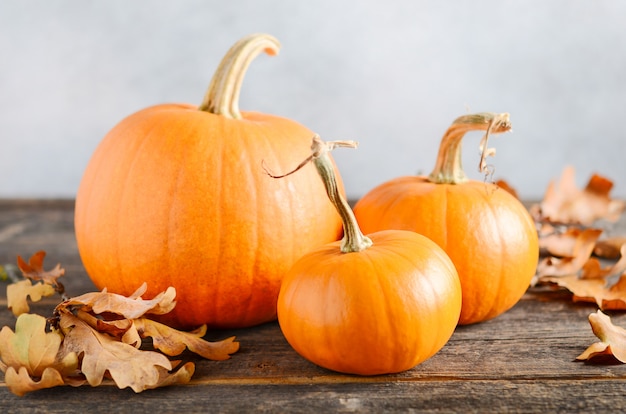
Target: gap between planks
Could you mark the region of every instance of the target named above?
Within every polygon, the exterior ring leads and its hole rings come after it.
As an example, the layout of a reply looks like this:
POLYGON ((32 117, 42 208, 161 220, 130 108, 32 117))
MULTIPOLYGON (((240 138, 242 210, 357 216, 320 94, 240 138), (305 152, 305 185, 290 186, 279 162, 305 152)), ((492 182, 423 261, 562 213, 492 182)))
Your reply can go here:
MULTIPOLYGON (((467 382, 520 383, 529 382, 534 384, 538 381, 571 382, 582 381, 586 382, 626 380, 626 375, 609 377, 603 376, 582 376, 578 375, 566 377, 560 376, 530 377, 481 376, 477 377, 442 376, 399 377, 387 376, 365 376, 361 377, 336 374, 336 375, 307 376, 265 377, 247 377, 219 378, 211 379, 207 378, 193 379, 189 382, 184 384, 177 384, 181 386, 209 386, 213 385, 228 386, 280 386, 319 385, 348 384, 377 384, 424 383, 467 382)), ((105 379, 98 387, 119 388, 112 380, 105 379)), ((0 388, 7 388, 7 384, 0 380, 0 388)), ((87 382, 80 387, 88 386, 87 382)))

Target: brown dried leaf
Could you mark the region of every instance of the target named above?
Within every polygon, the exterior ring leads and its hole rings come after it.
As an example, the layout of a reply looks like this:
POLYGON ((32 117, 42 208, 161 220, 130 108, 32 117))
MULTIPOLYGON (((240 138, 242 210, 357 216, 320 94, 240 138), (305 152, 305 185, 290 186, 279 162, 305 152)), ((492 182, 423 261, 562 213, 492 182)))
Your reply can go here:
POLYGON ((538 207, 541 220, 545 220, 555 223, 591 225, 595 220, 604 219, 611 221, 617 221, 622 212, 626 209, 626 202, 619 200, 614 200, 609 197, 613 184, 610 180, 597 174, 592 175, 586 187, 582 190, 578 189, 575 182, 575 169, 569 165, 563 171, 559 181, 550 183, 547 189, 543 200, 538 207))
POLYGON ((589 259, 580 273, 566 275, 564 276, 552 277, 546 276, 539 280, 544 283, 552 283, 565 288, 572 292, 574 302, 593 302, 597 304, 600 309, 615 309, 626 310, 626 245, 622 247, 622 255, 621 259, 612 265, 602 268, 599 261, 594 258, 589 259), (619 275, 617 282, 609 285, 609 279, 619 275))
MULTIPOLYGON (((173 372, 169 372, 163 368, 157 367, 159 374, 159 379, 155 385, 145 389, 149 389, 180 384, 185 384, 189 382, 195 371, 195 365, 191 362, 187 362, 181 367, 173 372)), ((172 364, 175 369, 179 361, 173 361, 172 364)))
POLYGON ((81 370, 90 386, 99 386, 107 372, 120 389, 130 387, 136 392, 155 387, 167 377, 164 373, 172 370, 172 365, 168 358, 158 352, 139 350, 132 346, 116 340, 105 334, 99 333, 82 320, 69 313, 63 312, 60 317, 59 325, 65 335, 63 347, 66 352, 73 352, 82 356, 81 370))
POLYGON ((593 251, 596 242, 603 230, 595 229, 585 229, 576 236, 572 250, 572 255, 561 258, 549 257, 545 258, 538 264, 537 271, 538 281, 542 282, 544 277, 556 277, 577 274, 584 266, 589 259, 593 251))
POLYGON ((107 292, 106 289, 100 292, 92 292, 68 300, 62 303, 57 309, 69 308, 75 306, 80 306, 86 311, 90 310, 96 314, 113 313, 128 319, 135 319, 141 317, 145 314, 156 314, 160 315, 170 312, 176 305, 175 299, 176 293, 175 289, 171 287, 149 300, 145 300, 141 298, 141 290, 145 291, 146 284, 144 283, 139 291, 129 297, 121 295, 107 292))
POLYGON ((626 310, 626 274, 622 274, 616 283, 611 286, 605 294, 602 299, 602 303, 600 308, 604 310, 626 310))
POLYGON ((603 267, 598 259, 594 258, 590 258, 583 266, 580 273, 581 278, 585 279, 604 278, 611 274, 612 267, 603 267))
POLYGON ((594 254, 599 257, 607 259, 616 259, 624 256, 621 252, 622 247, 626 244, 626 237, 614 236, 598 241, 594 249, 594 254))
POLYGON ((28 313, 30 309, 28 303, 29 296, 31 301, 36 302, 40 300, 44 297, 48 297, 54 295, 55 291, 54 287, 48 284, 42 282, 38 282, 33 285, 30 279, 26 279, 21 281, 7 285, 7 303, 9 308, 15 316, 28 313))
POLYGON ((615 263, 613 265, 607 273, 610 275, 623 274, 626 270, 626 244, 625 244, 621 246, 620 252, 621 256, 619 260, 615 263))
POLYGON ((119 319, 107 320, 80 309, 74 311, 76 316, 85 322, 95 330, 101 333, 105 333, 116 339, 129 344, 137 348, 141 345, 141 338, 137 335, 133 335, 132 331, 136 334, 136 330, 133 325, 133 321, 129 319, 119 319), (137 338, 131 342, 127 342, 123 339, 132 337, 137 338))
POLYGON ((54 286, 58 285, 57 279, 65 274, 65 269, 61 268, 59 263, 52 270, 46 271, 43 268, 43 262, 46 255, 46 251, 38 251, 30 257, 28 264, 23 260, 21 256, 17 257, 18 266, 25 278, 36 281, 40 280, 47 284, 54 286))
POLYGON ((571 227, 562 232, 558 232, 555 230, 548 234, 539 238, 539 246, 541 250, 554 257, 571 257, 575 256, 576 241, 582 232, 581 228, 571 227))
POLYGON ((607 289, 607 283, 605 279, 601 278, 596 278, 584 279, 575 274, 558 277, 547 277, 542 279, 542 282, 549 283, 553 283, 570 291, 573 295, 573 302, 594 302, 601 308, 607 289))
POLYGON ((626 329, 613 325, 609 316, 599 310, 595 313, 589 315, 589 320, 593 333, 601 340, 590 346, 581 354, 575 359, 579 360, 591 360, 600 356, 613 355, 619 362, 626 363, 626 329))
POLYGON ((141 318, 134 321, 137 330, 142 338, 153 337, 153 347, 170 356, 180 355, 187 348, 191 351, 207 359, 214 360, 225 360, 230 358, 230 354, 235 353, 239 348, 239 343, 234 341, 235 337, 231 337, 217 342, 210 342, 202 339, 206 332, 206 325, 193 332, 182 332, 169 327, 163 324, 145 318, 141 318))

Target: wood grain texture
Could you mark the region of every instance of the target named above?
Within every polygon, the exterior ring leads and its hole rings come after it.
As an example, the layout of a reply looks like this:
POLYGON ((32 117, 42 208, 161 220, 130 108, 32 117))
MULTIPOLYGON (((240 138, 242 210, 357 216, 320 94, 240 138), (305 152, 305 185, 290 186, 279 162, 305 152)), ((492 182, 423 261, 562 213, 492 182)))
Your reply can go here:
MULTIPOLYGON (((596 340, 586 318, 597 309, 591 304, 574 304, 567 292, 535 288, 529 290, 514 308, 497 318, 480 324, 458 327, 448 344, 437 354, 414 369, 395 375, 364 377, 337 374, 315 366, 297 355, 286 342, 276 322, 248 329, 209 332, 207 339, 220 339, 235 334, 242 348, 228 361, 205 361, 191 354, 183 354, 183 359, 196 362, 196 372, 190 385, 159 389, 136 394, 128 389, 120 390, 111 382, 97 388, 86 386, 78 388, 62 387, 34 392, 20 399, 9 392, 0 374, 0 412, 22 413, 83 411, 92 413, 129 412, 253 412, 540 412, 615 411, 626 410, 626 365, 618 364, 595 365, 574 361, 575 357, 596 340)), ((80 262, 73 233, 73 203, 69 201, 0 201, 0 263, 15 263, 17 254, 26 258, 38 250, 46 250, 48 267, 60 262, 67 272, 62 280, 70 296, 95 290, 80 262)), ((14 327, 15 319, 7 309, 5 289, 0 285, 0 325, 14 327)), ((32 306, 32 312, 48 315, 59 300, 55 296, 32 306)), ((626 326, 626 313, 610 313, 615 324, 626 326)), ((612 232, 626 231, 623 219, 612 232)))

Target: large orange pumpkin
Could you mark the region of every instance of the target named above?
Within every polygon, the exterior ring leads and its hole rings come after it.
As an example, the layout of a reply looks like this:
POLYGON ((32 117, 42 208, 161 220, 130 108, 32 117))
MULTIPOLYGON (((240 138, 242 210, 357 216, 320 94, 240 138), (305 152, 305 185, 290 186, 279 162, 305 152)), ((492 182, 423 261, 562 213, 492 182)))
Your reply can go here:
POLYGON ((373 375, 400 372, 411 368, 438 352, 447 342, 455 330, 461 307, 461 287, 457 273, 450 259, 440 247, 425 237, 411 231, 391 230, 362 235, 350 208, 337 190, 332 165, 326 153, 329 147, 320 140, 315 144, 315 163, 327 187, 328 194, 344 222, 344 239, 318 248, 299 259, 284 279, 278 301, 278 318, 281 329, 288 342, 303 357, 320 366, 340 372, 363 375, 373 375))
POLYGON ((413 176, 397 178, 384 183, 373 189, 355 204, 354 212, 364 232, 372 232, 387 229, 401 229, 415 231, 433 240, 447 252, 457 268, 463 290, 463 304, 459 324, 467 324, 483 321, 497 316, 515 305, 526 291, 535 272, 538 261, 538 238, 534 223, 526 209, 514 196, 492 183, 468 179, 461 166, 461 140, 468 130, 486 130, 485 141, 489 133, 505 132, 511 128, 508 114, 480 113, 458 117, 448 130, 442 140, 436 165, 430 176, 413 176))
POLYGON ((281 280, 295 260, 313 248, 341 238, 341 222, 325 198, 325 190, 314 168, 308 167, 300 174, 281 180, 273 180, 263 172, 262 161, 287 167, 309 154, 312 131, 290 119, 254 112, 239 112, 237 100, 243 76, 251 60, 262 51, 275 55, 279 47, 278 41, 269 35, 252 35, 241 40, 229 50, 215 74, 202 105, 164 104, 147 108, 129 116, 112 129, 98 146, 87 167, 76 196, 75 228, 79 252, 87 272, 97 287, 121 294, 130 294, 144 282, 148 284, 147 298, 173 285, 177 291, 177 306, 165 322, 177 327, 191 327, 203 324, 218 328, 250 326, 275 319, 277 298, 281 280))

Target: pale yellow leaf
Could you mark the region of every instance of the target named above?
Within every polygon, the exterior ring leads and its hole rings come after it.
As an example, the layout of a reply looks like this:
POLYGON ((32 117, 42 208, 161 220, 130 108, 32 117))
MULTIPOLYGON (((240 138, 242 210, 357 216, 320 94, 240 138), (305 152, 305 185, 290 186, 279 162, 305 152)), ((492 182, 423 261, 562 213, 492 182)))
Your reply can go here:
POLYGON ((46 332, 46 319, 42 316, 30 314, 23 314, 18 317, 14 333, 7 325, 0 330, 0 358, 7 367, 12 367, 17 370, 21 367, 25 367, 29 375, 33 377, 41 377, 46 368, 51 367, 63 372, 75 369, 77 358, 70 355, 59 362, 59 350, 63 338, 59 331, 46 332))
POLYGON ((11 366, 7 370, 5 374, 5 382, 9 390, 14 394, 21 397, 25 395, 26 393, 38 390, 63 385, 65 384, 61 375, 56 369, 48 367, 42 372, 42 376, 37 379, 33 379, 30 375, 26 367, 22 366, 17 369, 11 366))
POLYGON ((42 282, 38 282, 33 285, 30 279, 26 279, 21 281, 7 285, 7 299, 8 307, 16 317, 17 316, 30 312, 30 308, 28 302, 28 297, 33 302, 39 301, 44 297, 48 297, 54 295, 55 291, 53 286, 42 282))
MULTIPOLYGON (((195 371, 195 365, 191 362, 186 362, 183 366, 176 370, 171 373, 163 368, 157 367, 158 372, 159 370, 159 379, 155 385, 149 387, 150 389, 155 388, 181 384, 185 384, 189 382, 195 371)), ((175 363, 173 361, 173 366, 175 363)))

